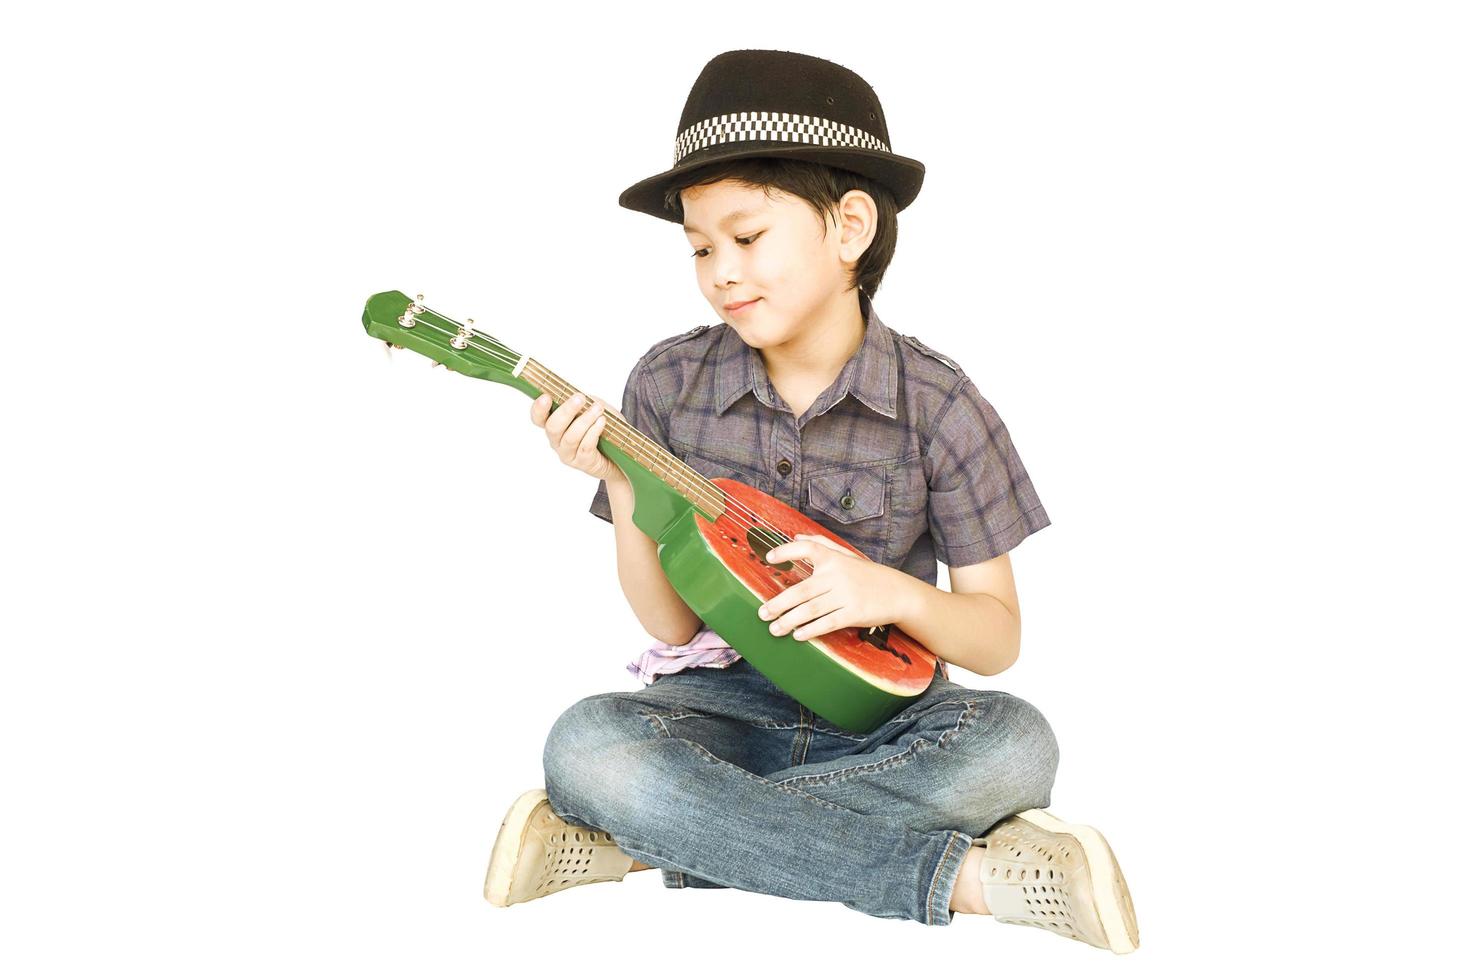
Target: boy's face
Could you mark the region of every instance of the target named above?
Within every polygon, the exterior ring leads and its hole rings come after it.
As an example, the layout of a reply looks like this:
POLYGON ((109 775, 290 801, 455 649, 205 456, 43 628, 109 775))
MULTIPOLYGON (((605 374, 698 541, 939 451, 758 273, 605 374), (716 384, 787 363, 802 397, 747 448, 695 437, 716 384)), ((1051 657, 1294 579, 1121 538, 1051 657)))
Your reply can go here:
POLYGON ((774 189, 767 191, 728 180, 682 190, 685 228, 700 289, 725 324, 729 324, 749 346, 760 348, 778 347, 804 335, 811 326, 841 312, 844 302, 856 303, 856 294, 848 294, 848 274, 874 235, 872 198, 860 191, 849 191, 834 211, 839 225, 824 225, 805 201, 774 189), (737 310, 728 309, 726 304, 755 300, 737 310))

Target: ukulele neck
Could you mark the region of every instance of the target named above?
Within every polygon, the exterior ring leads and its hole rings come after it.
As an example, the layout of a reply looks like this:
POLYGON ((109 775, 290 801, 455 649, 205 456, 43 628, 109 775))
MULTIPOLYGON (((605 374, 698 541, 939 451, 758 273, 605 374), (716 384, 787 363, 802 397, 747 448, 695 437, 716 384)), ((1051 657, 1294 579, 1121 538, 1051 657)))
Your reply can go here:
MULTIPOLYGON (((724 492, 653 439, 638 430, 621 418, 609 414, 600 441, 606 441, 714 520, 723 514, 726 500, 724 492)), ((529 358, 515 373, 552 397, 554 405, 561 404, 580 390, 537 361, 529 358)))

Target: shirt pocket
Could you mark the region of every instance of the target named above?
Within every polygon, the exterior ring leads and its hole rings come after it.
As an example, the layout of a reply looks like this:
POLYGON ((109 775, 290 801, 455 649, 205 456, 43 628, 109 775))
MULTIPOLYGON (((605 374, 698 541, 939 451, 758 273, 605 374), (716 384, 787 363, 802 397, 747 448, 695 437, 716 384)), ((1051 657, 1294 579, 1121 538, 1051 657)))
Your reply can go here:
POLYGON ((815 520, 877 562, 885 562, 888 541, 890 464, 856 469, 829 471, 809 477, 807 481, 807 501, 815 520))

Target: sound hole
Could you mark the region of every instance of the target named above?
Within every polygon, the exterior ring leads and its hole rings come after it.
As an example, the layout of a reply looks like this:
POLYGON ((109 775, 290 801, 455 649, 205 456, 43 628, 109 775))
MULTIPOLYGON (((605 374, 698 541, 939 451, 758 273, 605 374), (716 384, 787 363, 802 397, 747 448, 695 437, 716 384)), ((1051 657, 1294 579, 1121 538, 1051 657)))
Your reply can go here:
POLYGON ((889 632, 891 624, 859 630, 860 637, 863 641, 889 653, 893 656, 902 660, 907 664, 912 663, 911 658, 904 652, 893 648, 888 645, 889 632))
POLYGON ((747 541, 752 551, 760 557, 763 563, 770 565, 779 570, 788 571, 794 566, 790 560, 774 565, 766 561, 766 554, 785 542, 771 530, 763 527, 752 527, 747 530, 747 541))

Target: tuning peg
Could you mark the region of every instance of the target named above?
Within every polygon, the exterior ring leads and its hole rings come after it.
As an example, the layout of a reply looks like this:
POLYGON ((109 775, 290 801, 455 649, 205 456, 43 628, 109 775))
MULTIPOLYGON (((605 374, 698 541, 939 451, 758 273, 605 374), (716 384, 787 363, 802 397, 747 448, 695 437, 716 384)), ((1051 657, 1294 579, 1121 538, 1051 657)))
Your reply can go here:
POLYGON ((474 336, 473 327, 473 319, 467 318, 466 323, 459 327, 457 334, 450 341, 450 345, 458 350, 465 350, 469 345, 470 339, 474 336))

